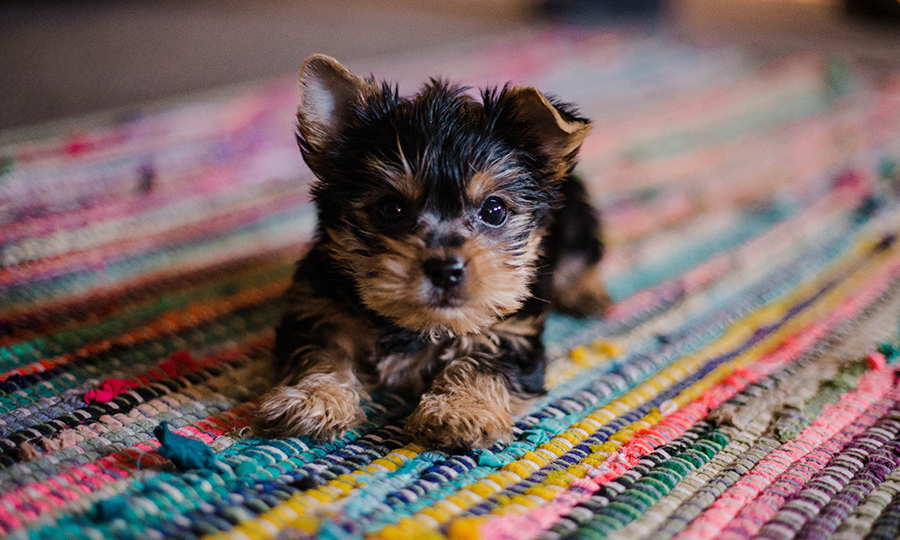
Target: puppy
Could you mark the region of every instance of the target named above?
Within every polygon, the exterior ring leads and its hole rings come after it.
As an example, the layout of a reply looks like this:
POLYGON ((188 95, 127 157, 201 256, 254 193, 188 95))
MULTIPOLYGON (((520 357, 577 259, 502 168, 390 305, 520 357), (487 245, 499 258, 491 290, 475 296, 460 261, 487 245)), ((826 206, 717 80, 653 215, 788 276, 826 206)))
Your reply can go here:
POLYGON ((354 76, 331 57, 312 56, 301 70, 298 143, 305 161, 318 179, 311 190, 319 220, 314 245, 298 264, 276 340, 274 357, 279 384, 261 398, 255 421, 256 433, 269 436, 310 436, 329 441, 365 421, 359 401, 369 389, 381 386, 422 396, 405 426, 413 441, 434 448, 474 448, 512 439, 513 417, 531 399, 544 393, 545 358, 541 335, 549 306, 580 317, 601 312, 610 303, 597 271, 603 251, 599 221, 583 186, 572 174, 575 156, 591 125, 570 106, 547 98, 534 88, 516 86, 482 91, 480 101, 467 95, 467 89, 432 79, 417 96, 400 99, 397 87, 354 76))

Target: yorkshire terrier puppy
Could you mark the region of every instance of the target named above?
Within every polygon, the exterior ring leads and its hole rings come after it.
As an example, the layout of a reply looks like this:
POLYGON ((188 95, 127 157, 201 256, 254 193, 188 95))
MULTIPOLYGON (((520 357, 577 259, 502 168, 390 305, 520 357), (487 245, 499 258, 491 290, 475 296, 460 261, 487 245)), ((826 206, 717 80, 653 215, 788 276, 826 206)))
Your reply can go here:
POLYGON ((583 186, 572 174, 576 154, 591 125, 569 105, 549 99, 533 88, 516 86, 482 91, 480 101, 466 94, 466 89, 434 79, 412 98, 399 98, 397 87, 354 76, 331 57, 313 55, 301 68, 298 142, 304 159, 318 179, 311 190, 319 220, 314 245, 298 265, 275 343, 277 386, 261 398, 255 422, 256 432, 270 436, 309 436, 328 441, 365 420, 359 401, 368 390, 381 385, 422 396, 405 426, 414 441, 434 448, 483 447, 512 438, 513 417, 528 400, 544 393, 545 358, 541 335, 549 306, 579 316, 601 312, 610 303, 597 270, 603 251, 599 221, 583 186))

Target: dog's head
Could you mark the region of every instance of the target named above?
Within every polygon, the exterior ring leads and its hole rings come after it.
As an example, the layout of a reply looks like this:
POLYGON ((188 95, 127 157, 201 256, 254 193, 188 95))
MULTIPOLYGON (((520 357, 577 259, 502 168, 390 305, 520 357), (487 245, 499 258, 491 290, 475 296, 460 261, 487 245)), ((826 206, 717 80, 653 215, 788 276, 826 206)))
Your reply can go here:
POLYGON ((319 233, 339 266, 351 277, 365 306, 401 326, 425 333, 475 333, 519 308, 527 300, 550 210, 559 202, 558 185, 573 165, 574 156, 591 126, 568 105, 552 102, 532 87, 512 87, 482 92, 481 102, 467 95, 464 89, 434 79, 415 97, 401 99, 395 86, 357 78, 329 56, 313 56, 305 62, 300 76, 299 141, 305 160, 318 178, 312 192, 319 214, 319 233))

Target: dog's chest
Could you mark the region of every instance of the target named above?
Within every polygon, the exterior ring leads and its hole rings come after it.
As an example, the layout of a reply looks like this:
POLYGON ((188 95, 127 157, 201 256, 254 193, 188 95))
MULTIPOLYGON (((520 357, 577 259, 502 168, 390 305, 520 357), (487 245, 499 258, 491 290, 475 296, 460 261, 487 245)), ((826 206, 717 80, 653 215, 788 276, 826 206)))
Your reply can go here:
POLYGON ((496 353, 500 339, 494 332, 440 338, 432 340, 413 331, 396 330, 382 333, 370 360, 377 375, 377 384, 409 392, 422 393, 428 390, 434 377, 444 369, 450 362, 478 353, 496 353))
POLYGON ((377 375, 377 384, 408 392, 421 393, 427 389, 435 374, 441 370, 449 359, 447 342, 433 342, 414 332, 395 329, 383 332, 378 341, 371 359, 377 375))

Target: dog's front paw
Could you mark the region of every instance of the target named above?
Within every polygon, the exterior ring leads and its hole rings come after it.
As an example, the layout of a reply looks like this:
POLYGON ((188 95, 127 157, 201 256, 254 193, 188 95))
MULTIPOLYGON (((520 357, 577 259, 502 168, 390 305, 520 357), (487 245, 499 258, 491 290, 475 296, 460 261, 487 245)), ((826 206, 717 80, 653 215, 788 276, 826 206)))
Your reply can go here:
POLYGON ((450 393, 430 393, 423 395, 418 406, 406 422, 406 430, 415 442, 428 447, 446 449, 463 447, 468 448, 487 448, 496 441, 511 442, 513 422, 509 411, 496 403, 488 403, 473 396, 458 392, 450 393))
POLYGON ((258 435, 275 437, 282 436, 290 437, 308 435, 323 441, 330 441, 341 435, 349 429, 359 426, 365 419, 365 415, 359 404, 360 400, 359 393, 344 381, 329 373, 309 375, 294 386, 280 386, 271 390, 260 399, 254 423, 254 430, 258 435))

